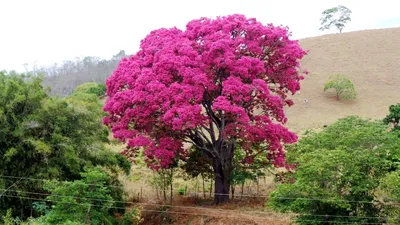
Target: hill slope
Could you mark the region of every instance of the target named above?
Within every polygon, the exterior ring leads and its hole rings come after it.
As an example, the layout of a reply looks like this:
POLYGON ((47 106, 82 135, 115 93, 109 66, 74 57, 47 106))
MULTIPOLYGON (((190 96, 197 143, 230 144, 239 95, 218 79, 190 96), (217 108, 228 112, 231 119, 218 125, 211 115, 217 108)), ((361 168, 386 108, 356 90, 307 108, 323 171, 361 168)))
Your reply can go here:
POLYGON ((299 132, 307 129, 318 128, 331 123, 342 117, 350 115, 357 115, 368 118, 381 119, 387 114, 389 105, 400 103, 400 28, 390 28, 392 29, 369 30, 321 36, 299 40, 300 45, 305 49, 310 50, 309 54, 302 61, 302 66, 311 72, 302 83, 301 93, 292 97, 296 104, 287 110, 287 115, 289 119, 288 126, 294 131, 299 132), (323 86, 330 76, 337 73, 345 74, 355 85, 357 96, 356 100, 338 101, 327 93, 323 93, 323 86))

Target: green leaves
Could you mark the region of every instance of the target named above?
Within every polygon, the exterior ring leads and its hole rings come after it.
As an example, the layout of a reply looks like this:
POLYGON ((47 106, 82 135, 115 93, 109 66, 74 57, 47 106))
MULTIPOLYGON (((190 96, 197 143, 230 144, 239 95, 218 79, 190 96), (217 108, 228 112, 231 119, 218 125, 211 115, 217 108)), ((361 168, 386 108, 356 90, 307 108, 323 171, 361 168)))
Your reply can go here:
POLYGON ((322 17, 320 18, 321 24, 320 30, 328 30, 333 26, 337 28, 340 33, 341 33, 346 23, 350 22, 351 20, 350 16, 352 12, 347 8, 341 5, 339 5, 339 6, 328 9, 322 12, 322 17))
POLYGON ((310 224, 310 220, 320 220, 320 224, 324 224, 324 220, 337 224, 341 222, 381 222, 378 218, 381 214, 379 203, 373 204, 377 199, 374 193, 379 187, 381 178, 385 176, 390 171, 396 169, 393 160, 400 156, 400 139, 395 135, 387 131, 387 126, 380 121, 372 121, 353 116, 342 119, 331 125, 321 132, 308 134, 296 144, 289 146, 288 151, 288 161, 298 165, 295 173, 286 175, 295 179, 295 183, 286 183, 279 185, 270 197, 269 206, 280 211, 291 211, 300 214, 297 219, 298 224, 310 224), (331 215, 331 217, 322 218, 315 215, 331 215), (368 216, 372 218, 360 218, 368 216))
POLYGON ((109 176, 98 167, 89 169, 82 173, 82 179, 69 182, 68 181, 64 182, 52 181, 45 184, 44 188, 52 194, 47 199, 52 205, 51 210, 46 213, 45 220, 48 224, 61 224, 70 221, 78 222, 88 224, 112 224, 113 220, 112 215, 108 213, 109 208, 113 206, 114 202, 111 194, 111 190, 105 186, 110 180, 109 176))
POLYGON ((393 125, 393 130, 396 131, 400 131, 400 104, 396 104, 398 105, 391 105, 389 108, 389 113, 383 120, 385 124, 389 124, 393 125))
MULTIPOLYGON (((51 179, 56 178, 62 181, 80 179, 82 170, 88 166, 103 166, 115 173, 121 169, 128 174, 131 164, 122 156, 107 149, 104 144, 108 141, 108 129, 101 123, 101 119, 104 114, 101 109, 100 101, 95 94, 83 93, 78 93, 65 99, 51 98, 46 95, 41 85, 41 78, 36 76, 21 74, 0 72, 0 176, 25 177, 43 179, 51 179)), ((0 211, 10 208, 15 212, 27 213, 21 217, 30 215, 32 203, 27 197, 39 198, 44 196, 30 196, 22 192, 44 193, 43 182, 28 180, 24 180, 17 183, 6 193, 7 197, 2 196, 0 200, 0 211)), ((14 184, 18 180, 1 177, 0 182, 1 186, 8 187, 14 184)), ((113 190, 112 196, 122 198, 122 192, 113 190)))
POLYGON ((355 99, 356 97, 356 92, 354 86, 350 80, 346 77, 343 75, 338 74, 332 77, 331 76, 329 80, 324 86, 324 91, 326 91, 330 89, 334 89, 335 91, 337 100, 344 99, 355 99))

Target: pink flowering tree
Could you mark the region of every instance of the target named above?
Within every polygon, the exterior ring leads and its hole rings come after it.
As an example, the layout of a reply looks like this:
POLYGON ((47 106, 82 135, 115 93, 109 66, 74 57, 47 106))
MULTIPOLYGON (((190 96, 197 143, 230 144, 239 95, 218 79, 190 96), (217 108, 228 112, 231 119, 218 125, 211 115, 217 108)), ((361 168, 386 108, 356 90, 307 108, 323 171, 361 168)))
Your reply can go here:
POLYGON ((244 163, 251 164, 254 157, 266 151, 270 164, 280 167, 286 166, 284 144, 296 142, 298 137, 283 126, 287 120, 283 107, 294 105, 287 95, 292 95, 300 89, 300 80, 304 79, 301 74, 299 61, 306 53, 297 42, 289 39, 290 34, 287 28, 270 24, 264 25, 254 19, 248 19, 242 15, 233 15, 214 19, 203 18, 189 22, 184 31, 175 28, 154 30, 141 42, 140 49, 136 54, 122 60, 112 75, 106 82, 108 99, 104 108, 108 115, 103 122, 111 127, 115 137, 127 143, 127 149, 122 153, 133 156, 138 150, 143 149, 148 166, 154 169, 168 168, 179 159, 185 160, 188 155, 188 148, 193 144, 211 159, 215 177, 215 203, 219 204, 229 200, 230 179, 232 172, 232 161, 235 148, 245 152, 246 156, 244 163))

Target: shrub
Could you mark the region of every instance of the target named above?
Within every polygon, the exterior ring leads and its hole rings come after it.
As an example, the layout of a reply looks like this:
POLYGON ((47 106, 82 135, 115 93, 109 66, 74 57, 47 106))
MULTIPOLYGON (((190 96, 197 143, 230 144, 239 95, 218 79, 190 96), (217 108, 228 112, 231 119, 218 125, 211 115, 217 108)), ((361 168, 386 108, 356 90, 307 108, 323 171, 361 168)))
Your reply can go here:
POLYGON ((98 87, 98 84, 94 82, 87 82, 89 83, 84 83, 80 85, 75 88, 74 93, 80 92, 84 93, 88 93, 91 88, 95 88, 98 87))
POLYGON ((139 225, 142 220, 140 210, 141 212, 141 208, 139 208, 135 207, 137 208, 132 208, 129 212, 125 213, 120 222, 120 225, 139 225))
POLYGON ((115 222, 109 209, 115 204, 111 194, 111 189, 106 186, 104 186, 110 182, 110 176, 98 167, 94 168, 88 169, 82 175, 82 179, 80 180, 60 182, 56 181, 47 182, 44 188, 52 194, 46 198, 52 203, 51 209, 45 214, 45 221, 50 224, 60 224, 69 221, 73 221, 92 224, 114 224, 115 222))
POLYGON ((99 96, 104 96, 106 92, 106 86, 103 84, 99 84, 95 87, 93 87, 89 88, 88 92, 86 93, 92 94, 96 94, 94 95, 101 97, 99 96))
POLYGON ((178 189, 178 194, 181 195, 185 195, 186 191, 187 190, 183 187, 182 187, 178 189))
POLYGON ((381 212, 381 206, 375 197, 374 193, 378 188, 380 181, 389 171, 398 169, 392 161, 400 156, 400 139, 395 135, 387 131, 387 126, 380 121, 365 120, 357 117, 347 117, 331 125, 319 133, 311 133, 296 144, 288 147, 288 160, 297 165, 295 173, 286 175, 290 178, 294 178, 295 182, 279 184, 275 191, 271 193, 268 205, 279 211, 291 211, 299 214, 297 218, 298 224, 330 224, 353 223, 379 223, 387 222, 380 218, 381 212))
POLYGON ((393 125, 393 130, 396 131, 396 130, 400 131, 400 104, 396 104, 398 105, 391 105, 389 108, 389 115, 386 116, 383 121, 387 124, 389 124, 393 125))
POLYGON ((400 205, 398 204, 400 201, 400 171, 393 171, 395 172, 388 173, 385 177, 381 179, 380 185, 377 192, 378 198, 382 200, 383 204, 382 215, 388 217, 388 223, 396 224, 400 224, 400 218, 397 217, 400 215, 400 205))
POLYGON ((356 92, 354 86, 350 80, 346 77, 343 75, 339 75, 332 76, 329 80, 324 86, 324 91, 326 91, 330 89, 334 89, 336 96, 337 100, 344 99, 355 99, 356 97, 356 92))

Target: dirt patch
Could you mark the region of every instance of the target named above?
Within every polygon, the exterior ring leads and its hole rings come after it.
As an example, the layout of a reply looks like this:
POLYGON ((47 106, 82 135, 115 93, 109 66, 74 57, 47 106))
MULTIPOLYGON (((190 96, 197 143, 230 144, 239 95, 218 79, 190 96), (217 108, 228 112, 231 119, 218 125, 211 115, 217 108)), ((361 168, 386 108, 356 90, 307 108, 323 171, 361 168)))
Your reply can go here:
POLYGON ((380 119, 387 115, 389 106, 400 102, 400 27, 391 29, 369 30, 336 34, 304 39, 299 41, 300 45, 305 49, 311 50, 302 62, 302 66, 311 72, 302 83, 300 94, 293 96, 295 103, 293 107, 287 109, 288 127, 297 132, 301 132, 308 129, 319 128, 326 124, 328 125, 345 116, 356 115, 367 118, 380 119), (347 76, 355 86, 358 97, 352 101, 338 101, 323 91, 323 86, 330 76, 338 73, 347 76))

